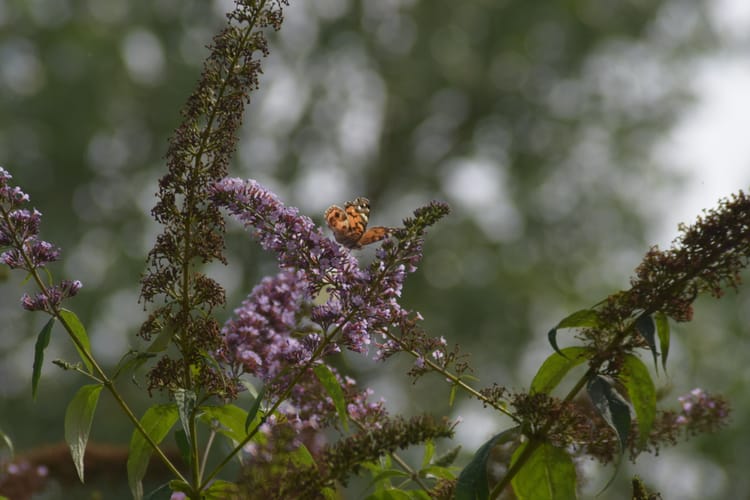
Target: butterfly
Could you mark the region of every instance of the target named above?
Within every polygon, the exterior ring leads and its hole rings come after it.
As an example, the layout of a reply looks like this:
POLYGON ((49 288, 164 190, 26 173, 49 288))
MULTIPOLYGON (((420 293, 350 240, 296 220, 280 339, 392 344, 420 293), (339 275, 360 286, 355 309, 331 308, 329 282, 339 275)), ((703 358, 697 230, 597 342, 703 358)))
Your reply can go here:
POLYGON ((331 206, 324 212, 324 218, 331 229, 337 242, 351 249, 358 249, 363 246, 385 239, 391 232, 392 228, 378 226, 367 229, 370 210, 370 201, 364 197, 359 197, 352 201, 346 202, 343 209, 335 204, 331 206))

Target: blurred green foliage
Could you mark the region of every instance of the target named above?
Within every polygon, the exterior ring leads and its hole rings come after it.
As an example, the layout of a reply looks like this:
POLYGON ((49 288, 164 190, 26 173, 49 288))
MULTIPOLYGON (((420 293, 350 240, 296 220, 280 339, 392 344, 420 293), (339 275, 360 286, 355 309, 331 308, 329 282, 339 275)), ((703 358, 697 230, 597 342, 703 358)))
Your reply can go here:
MULTIPOLYGON (((711 49, 714 39, 701 2, 618 0, 521 1, 517 0, 417 1, 318 0, 292 3, 264 65, 265 76, 249 107, 232 175, 256 178, 321 223, 324 207, 365 194, 373 201, 373 224, 394 225, 432 197, 449 201, 454 215, 428 235, 423 269, 407 283, 406 304, 424 314, 427 330, 463 347, 483 385, 527 386, 536 367, 549 352, 544 332, 563 316, 623 287, 647 246, 648 219, 656 216, 653 198, 680 181, 653 162, 650 151, 686 103, 691 61, 711 49)), ((62 262, 52 270, 56 276, 82 280, 85 288, 72 304, 91 333, 94 352, 112 365, 136 339, 136 331, 145 314, 138 302, 138 281, 156 230, 149 216, 168 138, 179 119, 179 110, 197 80, 211 35, 222 25, 227 1, 185 0, 115 1, 0 0, 0 159, 44 215, 42 235, 64 249, 62 262)), ((46 365, 36 404, 29 397, 34 334, 44 322, 19 311, 22 277, 13 275, 0 287, 0 395, 0 424, 21 450, 62 439, 62 414, 80 379, 46 365)), ((677 347, 666 383, 688 390, 694 382, 740 397, 746 369, 738 377, 728 363, 702 357, 700 352, 721 352, 738 363, 748 341, 740 336, 747 322, 741 298, 699 306, 696 325, 676 328, 677 347)), ((747 497, 750 485, 739 472, 749 465, 736 436, 750 417, 749 403, 735 398, 737 427, 718 436, 703 438, 655 461, 662 475, 685 469, 698 478, 697 498, 747 497)), ((393 412, 431 408, 444 413, 449 389, 439 380, 423 380, 413 387, 404 376, 409 360, 400 360, 386 374, 367 362, 357 377, 391 402, 393 412)), ((219 266, 209 269, 229 289, 227 314, 274 264, 239 230, 228 239, 229 270, 219 266)), ((104 397, 93 426, 92 440, 126 443, 131 429, 104 397)), ((491 416, 476 427, 467 450, 502 428, 491 416)), ((47 358, 73 357, 72 348, 54 335, 47 358)), ((126 388, 141 410, 149 403, 137 386, 126 388)), ((459 399, 457 413, 482 411, 476 404, 459 399)))

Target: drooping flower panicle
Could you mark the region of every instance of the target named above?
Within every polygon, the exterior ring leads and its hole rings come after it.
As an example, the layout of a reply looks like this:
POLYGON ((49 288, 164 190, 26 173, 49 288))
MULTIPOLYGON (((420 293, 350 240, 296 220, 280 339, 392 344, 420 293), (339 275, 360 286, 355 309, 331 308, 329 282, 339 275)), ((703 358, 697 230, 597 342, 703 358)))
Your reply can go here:
POLYGON ((31 272, 59 259, 60 250, 48 242, 38 239, 39 229, 42 214, 35 209, 20 208, 30 201, 29 196, 18 187, 10 185, 11 174, 0 166, 0 247, 10 247, 0 255, 0 261, 12 269, 20 269, 31 272))
MULTIPOLYGON (((21 269, 33 275, 40 269, 59 258, 60 250, 52 244, 38 238, 42 214, 36 209, 21 208, 30 201, 30 197, 18 187, 10 185, 11 175, 4 168, 0 167, 0 247, 8 247, 0 256, 0 261, 12 269, 21 269)), ((67 298, 76 295, 82 286, 79 280, 65 280, 57 284, 40 285, 43 289, 33 297, 25 293, 21 299, 22 306, 29 311, 41 310, 53 314, 60 309, 63 301, 67 298)))

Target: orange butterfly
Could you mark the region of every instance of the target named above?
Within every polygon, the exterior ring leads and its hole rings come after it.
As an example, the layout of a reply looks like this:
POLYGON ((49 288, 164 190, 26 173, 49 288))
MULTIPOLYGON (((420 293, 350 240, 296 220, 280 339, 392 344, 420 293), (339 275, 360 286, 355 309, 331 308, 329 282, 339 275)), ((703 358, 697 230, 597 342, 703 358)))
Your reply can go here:
POLYGON ((358 249, 366 245, 382 240, 390 234, 391 228, 379 226, 367 229, 370 210, 370 203, 368 199, 363 197, 359 197, 353 201, 346 202, 344 209, 336 205, 332 205, 325 211, 324 218, 331 229, 337 242, 351 249, 358 249))

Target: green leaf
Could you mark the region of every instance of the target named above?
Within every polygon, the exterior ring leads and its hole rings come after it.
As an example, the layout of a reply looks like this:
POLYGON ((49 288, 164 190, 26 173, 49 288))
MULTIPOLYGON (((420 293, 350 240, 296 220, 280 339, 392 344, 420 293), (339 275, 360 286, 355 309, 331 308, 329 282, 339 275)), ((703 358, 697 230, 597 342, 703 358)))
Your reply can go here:
POLYGON ((170 487, 170 482, 166 482, 168 483, 164 483, 145 495, 145 500, 170 500, 173 491, 170 487))
POLYGON ((627 392, 638 422, 639 436, 639 447, 643 447, 647 442, 656 414, 656 392, 654 384, 646 366, 641 360, 631 353, 625 356, 620 378, 627 392))
POLYGON ((532 381, 530 391, 532 393, 542 393, 549 394, 559 383, 568 372, 571 369, 587 360, 591 354, 591 350, 584 347, 568 347, 549 356, 543 363, 532 381))
POLYGON ((41 373, 44 357, 44 351, 49 344, 51 335, 52 328, 55 322, 55 318, 53 316, 45 325, 40 332, 37 338, 35 346, 35 352, 33 364, 32 379, 32 398, 35 399, 39 380, 40 380, 41 373))
MULTIPOLYGON (((542 443, 534 452, 511 481, 514 493, 519 500, 571 500, 576 498, 576 476, 575 467, 571 458, 564 450, 555 447, 548 443, 542 443)), ((515 451, 511 460, 511 465, 515 462, 528 444, 527 441, 515 451)))
POLYGON ((326 487, 320 492, 322 497, 326 500, 339 500, 339 497, 340 498, 338 494, 333 488, 329 487, 326 487))
POLYGON ((661 312, 655 314, 656 333, 659 339, 661 355, 662 367, 666 373, 666 363, 670 346, 670 328, 667 316, 661 312))
POLYGON ((185 431, 188 442, 190 439, 190 420, 192 417, 192 413, 195 407, 196 400, 196 396, 195 392, 180 388, 173 392, 174 399, 177 406, 178 411, 183 430, 185 431))
POLYGON ((658 370, 657 359, 658 354, 657 352, 655 340, 655 328, 654 319, 649 315, 641 315, 636 319, 635 324, 636 329, 643 338, 644 338, 651 349, 654 361, 654 365, 658 370))
POLYGON ((433 500, 433 496, 432 498, 426 491, 419 489, 421 490, 409 490, 407 493, 409 494, 410 500, 433 500))
POLYGON ((81 482, 84 483, 84 456, 92 421, 103 385, 98 383, 81 387, 76 393, 66 409, 64 424, 65 439, 70 449, 73 462, 81 482))
POLYGON ((573 313, 563 319, 553 328, 548 333, 548 340, 555 351, 562 356, 565 357, 565 356, 558 347, 556 336, 557 336, 557 330, 567 328, 576 328, 595 327, 599 325, 599 320, 598 313, 592 309, 584 309, 573 313))
POLYGON ((314 372, 326 391, 331 397, 344 430, 348 431, 348 416, 344 394, 339 382, 336 377, 327 365, 323 364, 319 364, 313 368, 314 372))
POLYGON ((112 379, 113 380, 117 379, 123 372, 136 370, 148 360, 156 356, 154 353, 141 352, 134 350, 130 350, 125 354, 123 355, 115 369, 112 379))
POLYGON ((91 351, 90 342, 88 336, 84 327, 75 313, 66 309, 62 309, 59 314, 62 319, 68 326, 73 335, 79 342, 85 351, 84 353, 78 344, 74 344, 89 373, 93 373, 93 367, 91 362, 85 354, 87 352, 90 356, 91 351))
POLYGON ((169 487, 172 491, 177 492, 190 493, 191 487, 187 482, 180 480, 172 480, 167 483, 169 487))
POLYGON ((424 450, 421 467, 426 467, 431 461, 434 455, 435 451, 435 447, 434 442, 430 439, 424 443, 424 450))
POLYGON ((489 490, 487 474, 487 462, 492 450, 496 445, 506 443, 518 439, 519 435, 519 427, 515 427, 502 432, 494 436, 482 445, 477 451, 470 462, 465 467, 462 471, 457 481, 454 500, 486 500, 489 496, 489 490))
POLYGON ((420 475, 429 476, 433 476, 438 478, 447 480, 451 480, 455 479, 455 475, 450 468, 446 467, 438 466, 434 465, 430 465, 420 470, 420 475))
POLYGON ((564 357, 564 355, 559 348, 557 342, 557 328, 552 328, 548 333, 548 340, 551 346, 553 347, 554 351, 564 357))
POLYGON ((0 429, 0 438, 5 444, 8 448, 10 452, 10 459, 13 460, 14 458, 15 453, 14 446, 12 440, 5 432, 0 429))
MULTIPOLYGON (((127 462, 128 482, 133 496, 136 500, 140 500, 143 496, 142 480, 146 472, 153 449, 146 439, 136 428, 131 437, 129 448, 129 456, 127 462)), ((157 444, 161 442, 179 418, 178 411, 175 404, 154 405, 148 409, 140 421, 141 425, 149 437, 157 444)))
POLYGON ((455 401, 455 397, 457 393, 458 385, 456 384, 452 384, 451 387, 449 394, 449 407, 453 407, 453 405, 455 401))
POLYGON ((201 498, 207 500, 226 500, 239 499, 239 487, 234 483, 223 480, 215 480, 204 492, 201 498))
POLYGON ((459 453, 462 448, 461 444, 457 446, 437 457, 433 464, 442 467, 446 467, 452 465, 459 453))
POLYGON ((182 460, 187 464, 192 464, 192 455, 190 452, 190 444, 186 433, 183 429, 175 430, 174 438, 181 456, 182 460))
POLYGON ((292 464, 298 467, 311 466, 315 465, 315 460, 307 447, 303 444, 290 453, 290 459, 292 464))
POLYGON ((561 320, 555 328, 557 329, 566 328, 590 328, 599 326, 599 317, 597 312, 592 309, 583 309, 585 310, 580 310, 573 313, 561 320))
POLYGON ((626 445, 631 423, 630 408, 627 403, 612 386, 610 381, 600 375, 598 375, 587 384, 587 391, 594 405, 598 412, 616 433, 620 439, 621 453, 623 453, 626 445))
POLYGON ((391 489, 387 489, 376 492, 367 497, 366 500, 412 500, 409 494, 403 490, 391 489))
POLYGON ((246 437, 247 433, 245 425, 248 415, 243 409, 231 404, 217 406, 200 406, 201 413, 200 419, 211 426, 213 420, 217 421, 221 426, 218 430, 219 432, 235 442, 240 442, 246 437))
POLYGON ((162 329, 147 349, 147 353, 157 353, 165 351, 169 346, 175 332, 174 323, 175 322, 170 319, 166 325, 162 329))
POLYGON ((246 433, 255 420, 260 408, 263 398, 265 395, 266 387, 264 386, 257 395, 253 403, 248 411, 244 426, 245 431, 246 433))

